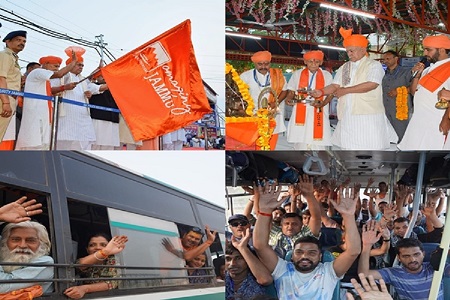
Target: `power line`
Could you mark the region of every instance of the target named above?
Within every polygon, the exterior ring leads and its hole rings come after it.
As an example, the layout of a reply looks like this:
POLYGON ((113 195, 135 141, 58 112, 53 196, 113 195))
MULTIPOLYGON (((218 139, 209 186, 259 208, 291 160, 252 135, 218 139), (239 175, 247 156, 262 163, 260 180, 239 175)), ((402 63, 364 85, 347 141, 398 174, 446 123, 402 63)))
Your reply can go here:
MULTIPOLYGON (((0 14, 0 19, 4 20, 11 23, 16 24, 53 38, 69 41, 76 44, 93 49, 100 55, 99 47, 98 43, 86 40, 82 38, 75 38, 67 34, 56 31, 37 24, 17 14, 12 11, 9 11, 3 8, 0 8, 0 11, 2 11, 12 15, 18 19, 16 19, 0 14)), ((116 59, 114 56, 108 49, 104 48, 106 56, 112 61, 116 59)))

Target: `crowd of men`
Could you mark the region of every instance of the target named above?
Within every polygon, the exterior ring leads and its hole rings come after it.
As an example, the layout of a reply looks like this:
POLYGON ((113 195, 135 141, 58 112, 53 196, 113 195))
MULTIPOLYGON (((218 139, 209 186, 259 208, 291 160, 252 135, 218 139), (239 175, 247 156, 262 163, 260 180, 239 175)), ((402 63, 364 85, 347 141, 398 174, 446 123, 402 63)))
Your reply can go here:
POLYGON ((124 120, 119 113, 112 110, 118 108, 100 72, 86 78, 81 75, 84 66, 83 59, 84 51, 65 51, 69 56, 62 68, 63 58, 55 56, 45 56, 40 58, 38 62, 30 62, 26 68, 26 72, 22 76, 19 64, 19 53, 25 49, 27 32, 20 30, 11 32, 4 37, 5 49, 0 52, 0 88, 24 92, 26 96, 21 97, 4 93, 0 94, 2 108, 0 112, 0 150, 49 150, 51 141, 53 112, 54 108, 52 102, 41 97, 57 95, 74 102, 70 103, 62 102, 59 107, 56 150, 110 150, 127 148, 134 149, 141 143, 134 140, 124 120), (107 109, 89 108, 85 104, 91 104, 107 109))
POLYGON ((386 72, 380 62, 369 57, 367 50, 368 40, 363 36, 341 28, 340 32, 349 60, 338 69, 333 78, 329 72, 321 69, 324 59, 324 53, 319 50, 307 52, 302 56, 306 66, 294 72, 287 83, 279 68, 271 68, 271 53, 267 51, 256 52, 251 58, 255 68, 241 73, 241 79, 248 85, 250 93, 255 104, 255 112, 259 107, 260 94, 272 93, 270 86, 277 94, 278 98, 268 104, 279 107, 275 118, 276 126, 270 141, 271 150, 276 150, 278 135, 286 131, 287 141, 292 148, 298 150, 324 150, 330 147, 337 149, 348 149, 381 150, 397 148, 401 150, 429 150, 450 149, 450 142, 446 142, 450 127, 450 108, 435 108, 439 99, 445 103, 450 101, 450 57, 450 38, 445 35, 428 36, 422 40, 426 60, 422 60, 410 68, 399 66, 399 54, 391 50, 384 52, 382 59, 386 67, 386 72), (337 99, 337 127, 331 130, 329 117, 329 103, 333 98, 337 99), (287 129, 284 123, 284 105, 293 106, 287 129), (430 66, 425 68, 426 61, 430 66))
MULTIPOLYGON (((385 283, 395 288, 395 295, 400 299, 428 299, 434 271, 430 261, 430 253, 425 253, 423 243, 439 243, 442 237, 444 225, 439 216, 448 197, 440 190, 430 191, 410 234, 406 235, 411 216, 410 211, 414 190, 401 184, 391 187, 381 181, 378 188, 370 188, 374 181, 370 178, 363 192, 359 183, 349 188, 350 179, 338 185, 333 179, 314 183, 314 178, 303 175, 297 184, 291 185, 287 191, 276 185, 265 182, 254 188, 244 187, 252 195, 242 214, 231 215, 228 220, 230 234, 228 238, 226 256, 226 299, 337 299, 334 297, 356 297, 361 291, 355 281, 358 277, 385 283), (396 257, 401 264, 393 263, 396 257), (389 189, 393 196, 389 197, 389 189)), ((375 291, 380 298, 365 298, 370 299, 393 299, 385 289, 375 291)), ((441 283, 437 299, 444 300, 443 287, 441 283)), ((444 276, 450 276, 450 264, 445 264, 444 276)))

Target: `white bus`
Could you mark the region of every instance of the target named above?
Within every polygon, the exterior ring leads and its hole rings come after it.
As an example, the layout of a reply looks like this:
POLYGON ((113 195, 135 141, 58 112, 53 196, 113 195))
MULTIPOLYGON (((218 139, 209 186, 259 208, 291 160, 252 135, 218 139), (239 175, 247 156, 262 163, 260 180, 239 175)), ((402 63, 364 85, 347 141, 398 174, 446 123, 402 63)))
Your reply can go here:
POLYGON ((88 236, 93 233, 102 232, 112 235, 127 235, 129 240, 124 251, 116 255, 118 272, 119 288, 85 295, 85 299, 224 299, 224 284, 217 282, 212 259, 223 255, 225 238, 224 234, 225 212, 223 208, 185 192, 138 174, 128 171, 97 157, 93 154, 75 152, 51 151, 47 152, 0 152, 0 205, 4 205, 23 196, 36 200, 43 205, 44 213, 32 217, 48 229, 52 244, 51 255, 55 260, 53 281, 54 292, 42 295, 39 299, 68 299, 63 293, 68 287, 80 284, 86 279, 76 277, 74 263, 77 257, 83 257, 88 236), (185 261, 167 252, 160 242, 164 238, 169 239, 181 251, 180 239, 185 231, 193 227, 205 228, 209 224, 210 230, 218 232, 214 242, 207 251, 207 263, 205 268, 208 272, 209 284, 190 284, 186 273, 185 261))

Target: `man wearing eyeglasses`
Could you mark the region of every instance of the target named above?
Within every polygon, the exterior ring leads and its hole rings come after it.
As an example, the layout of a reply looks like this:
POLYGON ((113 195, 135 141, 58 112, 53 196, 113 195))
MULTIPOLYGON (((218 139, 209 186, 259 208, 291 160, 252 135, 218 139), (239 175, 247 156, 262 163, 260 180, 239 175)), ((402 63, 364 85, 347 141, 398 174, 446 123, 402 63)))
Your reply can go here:
POLYGON ((321 89, 315 89, 309 93, 314 97, 319 97, 325 95, 332 95, 338 98, 337 111, 339 120, 331 138, 331 143, 339 149, 356 150, 376 150, 389 149, 391 143, 399 141, 394 129, 386 117, 382 96, 382 80, 384 73, 381 63, 369 58, 367 52, 368 41, 365 36, 358 34, 352 34, 352 29, 346 30, 342 27, 339 31, 344 40, 343 44, 350 60, 343 64, 337 71, 332 83, 321 89))
MULTIPOLYGON (((70 90, 62 90, 64 98, 77 102, 81 105, 76 105, 64 103, 60 107, 60 113, 57 146, 57 150, 91 150, 96 138, 94 126, 91 118, 89 109, 83 105, 87 104, 90 97, 95 94, 98 94, 108 89, 107 83, 99 85, 92 83, 88 80, 83 80, 84 78, 81 74, 84 67, 83 58, 81 54, 77 54, 77 62, 74 68, 61 79, 64 84, 74 83, 78 83, 74 89, 70 90)), ((61 81, 57 79, 51 79, 52 86, 57 85, 61 85, 61 81)), ((66 65, 70 64, 73 60, 71 56, 70 58, 66 60, 66 65)))
POLYGON ((260 108, 259 105, 258 100, 261 94, 261 99, 266 98, 268 99, 268 105, 275 110, 278 104, 278 110, 275 116, 276 126, 270 141, 270 149, 275 150, 278 138, 278 134, 287 131, 284 122, 284 98, 286 97, 287 91, 286 81, 282 73, 281 69, 271 68, 271 62, 272 56, 269 51, 258 51, 250 58, 254 64, 255 68, 244 72, 240 76, 243 81, 248 84, 250 93, 255 104, 255 112, 260 108), (269 90, 271 88, 274 90, 278 99, 277 103, 269 90))
MULTIPOLYGON (((42 264, 54 264, 53 257, 48 256, 51 245, 46 228, 41 224, 31 221, 26 221, 19 223, 11 223, 5 226, 2 232, 1 246, 0 251, 0 263, 19 263, 42 264)), ((33 279, 37 279, 35 281, 52 279, 54 274, 53 267, 37 266, 8 266, 4 265, 0 267, 0 280, 33 279)), ((41 295, 46 292, 51 292, 53 289, 51 282, 41 282, 39 286, 34 283, 4 283, 0 284, 0 293, 6 293, 25 288, 33 287, 34 292, 39 294, 37 296, 41 295)))
POLYGON ((308 103, 294 102, 294 96, 297 91, 305 91, 298 96, 307 98, 306 90, 321 89, 332 83, 332 75, 327 71, 321 69, 324 57, 324 53, 319 50, 306 52, 303 57, 306 67, 293 72, 288 84, 288 94, 286 98, 286 104, 293 107, 287 130, 287 141, 293 144, 295 150, 325 150, 325 146, 331 146, 330 137, 331 139, 331 130, 329 118, 329 109, 328 104, 324 105, 320 105, 323 97, 311 98, 314 102, 308 103))

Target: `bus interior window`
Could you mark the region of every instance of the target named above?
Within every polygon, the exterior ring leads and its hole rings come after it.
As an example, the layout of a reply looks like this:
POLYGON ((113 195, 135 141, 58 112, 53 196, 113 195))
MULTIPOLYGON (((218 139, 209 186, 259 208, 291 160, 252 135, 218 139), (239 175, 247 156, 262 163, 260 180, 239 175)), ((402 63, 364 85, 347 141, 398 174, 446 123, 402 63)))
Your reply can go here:
POLYGON ((97 233, 105 233, 110 236, 111 236, 107 211, 105 207, 94 205, 72 200, 68 200, 68 206, 71 231, 74 248, 72 258, 73 263, 78 258, 87 256, 86 246, 91 235, 97 233))

